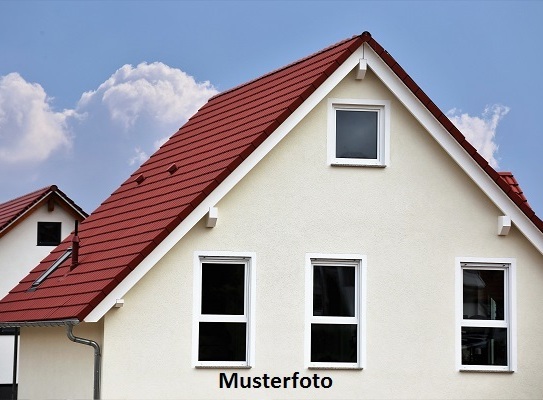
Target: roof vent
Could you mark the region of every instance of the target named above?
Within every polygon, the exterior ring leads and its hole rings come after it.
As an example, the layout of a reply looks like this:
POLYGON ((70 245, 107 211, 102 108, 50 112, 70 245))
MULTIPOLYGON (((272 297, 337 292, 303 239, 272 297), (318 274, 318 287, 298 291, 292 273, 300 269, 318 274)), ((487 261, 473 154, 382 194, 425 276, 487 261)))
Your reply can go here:
POLYGON ((79 248, 80 246, 78 232, 78 227, 79 221, 75 219, 75 230, 74 235, 72 239, 72 258, 71 256, 72 262, 70 267, 70 271, 74 270, 78 265, 79 263, 78 259, 79 255, 79 248))
POLYGON ((142 183, 145 179, 145 176, 142 174, 141 174, 136 177, 135 181, 138 185, 142 183))
POLYGON ((172 164, 171 164, 167 170, 170 174, 172 174, 178 170, 178 168, 176 164, 174 163, 172 164))

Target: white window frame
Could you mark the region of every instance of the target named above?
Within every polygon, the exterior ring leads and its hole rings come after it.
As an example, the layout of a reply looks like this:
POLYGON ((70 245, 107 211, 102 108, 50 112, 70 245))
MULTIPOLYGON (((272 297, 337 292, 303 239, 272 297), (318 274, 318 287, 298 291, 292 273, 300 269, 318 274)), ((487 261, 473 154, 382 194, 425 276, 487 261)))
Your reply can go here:
POLYGON ((194 255, 193 309, 192 366, 196 368, 250 368, 255 366, 255 311, 256 295, 255 291, 256 285, 256 253, 252 252, 208 251, 196 251, 194 255), (245 264, 245 306, 244 315, 239 316, 231 315, 201 315, 201 308, 202 284, 202 263, 218 263, 245 264), (198 361, 199 335, 199 322, 226 322, 244 322, 247 324, 246 331, 246 361, 198 361))
POLYGON ((517 318, 516 305, 516 259, 512 258, 491 258, 457 257, 455 261, 456 323, 455 332, 455 353, 456 369, 460 371, 507 372, 513 372, 517 370, 517 339, 516 322, 517 318), (478 270, 500 270, 505 272, 504 297, 504 320, 485 320, 463 319, 463 269, 478 270), (466 365, 462 365, 462 351, 461 332, 462 326, 471 327, 482 327, 507 328, 507 366, 466 365))
POLYGON ((304 355, 306 368, 335 369, 361 369, 365 368, 366 362, 366 277, 367 261, 365 255, 357 254, 335 254, 307 253, 305 262, 306 266, 305 270, 305 338, 304 355), (356 268, 355 277, 355 317, 335 317, 313 316, 313 273, 315 264, 338 266, 348 266, 356 268), (311 327, 313 323, 348 324, 357 324, 357 362, 353 363, 333 363, 311 362, 311 327))
POLYGON ((327 153, 327 160, 329 165, 338 166, 357 166, 384 167, 390 164, 390 101, 386 100, 360 99, 352 99, 328 98, 327 153), (372 111, 378 113, 377 152, 377 159, 342 158, 336 157, 336 110, 349 110, 372 111))

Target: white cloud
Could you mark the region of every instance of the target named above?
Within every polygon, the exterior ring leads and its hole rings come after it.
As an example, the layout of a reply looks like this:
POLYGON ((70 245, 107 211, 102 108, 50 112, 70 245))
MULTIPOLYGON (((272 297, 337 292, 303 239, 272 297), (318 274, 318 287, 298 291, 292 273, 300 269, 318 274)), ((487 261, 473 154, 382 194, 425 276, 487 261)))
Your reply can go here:
POLYGON ((62 148, 71 148, 71 137, 67 124, 67 119, 75 114, 73 110, 65 110, 61 112, 53 111, 50 104, 51 100, 46 94, 42 86, 36 83, 29 83, 17 73, 12 73, 0 77, 0 160, 7 163, 38 162, 45 160, 56 150, 62 148))
POLYGON ((110 118, 121 125, 126 130, 133 128, 142 118, 163 124, 177 124, 176 129, 192 115, 206 102, 208 98, 217 93, 216 89, 207 81, 200 83, 196 82, 193 77, 178 69, 172 68, 160 62, 149 63, 141 63, 135 67, 127 64, 118 69, 112 76, 99 86, 97 90, 83 93, 77 109, 86 109, 96 101, 107 108, 110 118))
POLYGON ((498 150, 498 146, 495 141, 495 137, 498 125, 502 118, 510 111, 509 107, 495 104, 491 106, 487 106, 484 110, 481 116, 472 116, 457 109, 448 110, 447 115, 456 127, 464 134, 466 138, 489 163, 494 168, 498 168, 498 162, 496 158, 496 154, 498 150))
POLYGON ((142 151, 140 147, 136 147, 134 150, 136 154, 129 160, 129 165, 135 165, 135 164, 139 165, 146 161, 149 157, 144 151, 142 151))

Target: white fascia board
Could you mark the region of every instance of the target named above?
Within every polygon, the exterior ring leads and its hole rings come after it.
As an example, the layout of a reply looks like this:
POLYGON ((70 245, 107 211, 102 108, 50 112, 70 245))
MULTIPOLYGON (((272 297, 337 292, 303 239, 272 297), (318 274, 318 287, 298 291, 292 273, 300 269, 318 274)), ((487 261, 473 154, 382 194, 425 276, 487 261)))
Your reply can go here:
POLYGON ((536 248, 543 255, 543 234, 477 163, 420 101, 374 51, 369 45, 365 44, 365 56, 368 66, 410 112, 417 120, 456 162, 502 212, 510 217, 517 227, 523 234, 536 248))
POLYGON ((176 244, 206 215, 210 208, 214 206, 244 177, 321 101, 351 71, 359 64, 359 60, 363 57, 362 45, 324 82, 261 144, 194 210, 184 220, 101 302, 89 314, 83 321, 88 322, 98 322, 115 304, 116 299, 123 298, 128 291, 176 244))
POLYGON ((72 204, 69 200, 58 192, 53 192, 51 193, 55 193, 59 198, 63 200, 66 205, 67 206, 84 219, 85 219, 88 217, 84 214, 74 206, 72 204))

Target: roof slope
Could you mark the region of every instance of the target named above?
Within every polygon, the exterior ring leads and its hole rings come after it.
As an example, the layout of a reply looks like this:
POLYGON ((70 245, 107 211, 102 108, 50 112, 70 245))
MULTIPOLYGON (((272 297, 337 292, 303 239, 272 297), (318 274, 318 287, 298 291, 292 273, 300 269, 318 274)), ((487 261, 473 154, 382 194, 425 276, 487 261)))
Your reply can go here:
POLYGON ((10 229, 19 221, 23 219, 28 212, 39 205, 50 197, 51 195, 56 194, 78 213, 84 217, 88 216, 84 211, 61 191, 60 191, 56 185, 52 185, 39 189, 35 191, 11 200, 4 203, 0 204, 0 237, 10 229))
POLYGON ((0 322, 19 321, 46 321, 70 319, 82 320, 141 262, 228 176, 272 133, 363 43, 367 43, 429 111, 543 233, 543 223, 504 178, 493 169, 395 61, 368 33, 364 32, 262 77, 211 98, 203 107, 89 217, 80 226, 80 240, 79 265, 71 272, 69 268, 69 260, 62 265, 34 291, 28 291, 34 281, 58 259, 70 245, 71 238, 67 238, 0 302, 0 322))
POLYGON ((365 41, 361 36, 356 36, 248 83, 214 97, 205 105, 89 217, 80 226, 80 237, 79 267, 69 272, 69 259, 33 292, 27 291, 35 280, 70 247, 71 236, 63 242, 26 277, 0 304, 0 321, 43 321, 75 318, 81 320, 124 278, 215 188, 261 143, 365 41))

